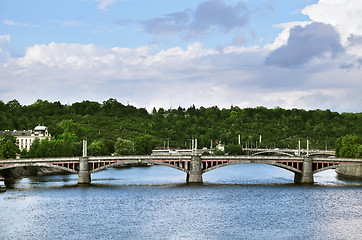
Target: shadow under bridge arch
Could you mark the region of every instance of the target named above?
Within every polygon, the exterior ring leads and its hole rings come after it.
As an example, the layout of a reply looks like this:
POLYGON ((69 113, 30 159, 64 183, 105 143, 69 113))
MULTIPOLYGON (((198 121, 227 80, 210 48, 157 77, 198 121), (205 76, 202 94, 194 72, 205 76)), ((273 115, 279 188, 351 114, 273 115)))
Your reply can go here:
POLYGON ((303 162, 291 162, 275 161, 255 160, 251 160, 247 161, 243 160, 239 160, 237 161, 214 161, 210 163, 210 161, 203 161, 202 164, 202 173, 204 173, 223 167, 238 164, 247 164, 252 163, 265 164, 278 167, 292 172, 295 173, 302 173, 302 166, 303 162))
POLYGON ((147 160, 135 159, 133 160, 127 160, 112 162, 103 165, 99 165, 100 162, 96 161, 89 161, 90 169, 90 173, 93 173, 104 170, 108 168, 119 167, 129 167, 129 166, 133 167, 148 165, 152 166, 153 165, 157 165, 164 166, 176 169, 184 172, 188 174, 189 174, 189 168, 190 164, 189 162, 174 160, 165 161, 155 160, 147 160))
POLYGON ((77 170, 66 167, 61 166, 53 164, 45 163, 15 163, 17 164, 13 164, 0 167, 0 171, 2 170, 14 168, 21 167, 42 167, 55 169, 60 170, 66 172, 68 172, 78 174, 78 172, 77 170))
POLYGON ((267 155, 282 156, 288 156, 292 157, 296 155, 293 153, 286 152, 280 151, 263 151, 261 152, 256 152, 252 154, 252 156, 263 155, 267 155))

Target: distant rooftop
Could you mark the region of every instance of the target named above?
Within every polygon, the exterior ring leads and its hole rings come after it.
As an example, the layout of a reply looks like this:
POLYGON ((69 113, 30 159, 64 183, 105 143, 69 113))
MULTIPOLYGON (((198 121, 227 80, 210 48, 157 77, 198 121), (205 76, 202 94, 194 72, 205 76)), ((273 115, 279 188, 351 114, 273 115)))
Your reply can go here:
MULTIPOLYGON (((39 126, 41 125, 34 127, 34 130, 19 130, 21 131, 15 130, 11 131, 9 130, 1 131, 0 129, 0 136, 2 136, 5 134, 9 134, 17 137, 24 136, 43 136, 43 131, 47 132, 47 127, 45 126, 39 126)), ((47 134, 46 132, 45 134, 47 134)))
POLYGON ((45 126, 36 126, 34 129, 34 131, 44 131, 48 128, 45 126))

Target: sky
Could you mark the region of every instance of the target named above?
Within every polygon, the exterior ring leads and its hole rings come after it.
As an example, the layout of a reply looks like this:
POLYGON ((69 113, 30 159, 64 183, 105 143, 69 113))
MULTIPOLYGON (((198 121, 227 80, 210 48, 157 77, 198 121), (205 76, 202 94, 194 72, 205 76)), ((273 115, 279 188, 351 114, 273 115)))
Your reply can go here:
POLYGON ((114 98, 123 103, 145 108, 150 111, 155 107, 164 109, 195 106, 227 108, 237 105, 241 108, 263 106, 269 108, 327 109, 340 112, 362 112, 362 1, 358 0, 191 0, 61 0, 0 0, 0 100, 7 102, 16 98, 22 105, 29 105, 39 99, 70 104, 87 100, 101 102, 114 98))

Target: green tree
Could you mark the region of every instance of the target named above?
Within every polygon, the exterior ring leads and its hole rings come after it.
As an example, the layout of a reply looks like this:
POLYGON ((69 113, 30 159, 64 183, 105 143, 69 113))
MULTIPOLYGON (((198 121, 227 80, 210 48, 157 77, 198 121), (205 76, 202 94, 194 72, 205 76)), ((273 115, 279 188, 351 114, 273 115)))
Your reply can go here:
POLYGON ((39 138, 35 138, 33 141, 27 154, 27 158, 28 157, 32 158, 41 157, 40 150, 40 144, 41 146, 40 140, 39 138))
POLYGON ((114 149, 115 151, 115 155, 129 155, 133 154, 134 147, 133 146, 133 142, 130 140, 119 138, 118 138, 115 143, 114 149))
POLYGON ((225 151, 220 150, 217 148, 215 148, 213 152, 214 155, 225 155, 225 151))
POLYGON ((38 152, 39 157, 50 157, 51 155, 51 146, 50 142, 47 137, 46 139, 41 140, 38 152))
POLYGON ((85 130, 80 124, 76 123, 71 119, 69 120, 64 120, 59 123, 58 122, 58 127, 60 127, 63 133, 70 133, 74 139, 75 136, 77 138, 73 140, 77 140, 82 139, 85 135, 85 130))
POLYGON ((227 144, 225 147, 225 152, 229 154, 230 155, 243 155, 245 154, 242 148, 242 146, 230 144, 227 144))
POLYGON ((4 135, 0 137, 0 158, 15 158, 16 156, 16 154, 19 150, 17 142, 15 137, 9 134, 4 134, 4 135))
POLYGON ((154 140, 151 135, 147 134, 142 134, 144 135, 138 136, 135 140, 135 153, 139 155, 146 155, 151 154, 152 151, 155 146, 154 140))
POLYGON ((336 146, 336 155, 337 157, 356 158, 361 157, 360 152, 361 146, 361 140, 357 137, 359 136, 351 135, 347 135, 337 139, 336 146))
POLYGON ((57 151, 59 151, 62 157, 63 156, 81 156, 82 154, 82 141, 78 140, 78 137, 73 133, 66 132, 58 136, 57 143, 57 151))
POLYGON ((109 151, 105 141, 103 140, 105 139, 98 139, 100 140, 96 140, 91 143, 88 148, 89 154, 89 155, 94 156, 100 156, 107 155, 109 151))

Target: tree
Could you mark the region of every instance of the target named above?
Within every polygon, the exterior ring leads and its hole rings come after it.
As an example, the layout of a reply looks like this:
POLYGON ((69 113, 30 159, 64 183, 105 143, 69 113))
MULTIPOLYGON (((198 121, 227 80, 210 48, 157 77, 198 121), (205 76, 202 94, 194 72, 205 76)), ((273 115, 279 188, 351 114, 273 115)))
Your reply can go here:
POLYGON ((82 139, 85 135, 85 131, 83 127, 80 124, 76 123, 72 120, 64 120, 59 123, 58 122, 58 127, 60 127, 61 128, 63 133, 70 133, 74 138, 74 136, 78 139, 74 139, 77 140, 82 139))
POLYGON ((39 153, 38 154, 42 157, 49 157, 53 156, 52 153, 53 155, 52 151, 53 149, 52 142, 47 138, 42 140, 41 140, 39 149, 39 153))
POLYGON ((4 135, 0 137, 0 158, 15 158, 16 156, 16 154, 19 150, 17 142, 15 137, 9 134, 4 134, 4 135))
POLYGON ((15 99, 10 101, 5 105, 12 111, 17 110, 21 108, 22 107, 20 103, 15 99))
POLYGON ((144 135, 138 136, 135 140, 135 153, 139 155, 146 155, 151 154, 152 151, 155 146, 154 144, 154 140, 151 135, 147 134, 142 134, 144 135))
POLYGON ((108 149, 105 141, 103 140, 105 139, 98 139, 100 140, 96 140, 91 143, 88 148, 90 156, 98 156, 107 155, 108 153, 108 149))
POLYGON ((116 141, 114 148, 115 152, 115 155, 129 155, 133 154, 134 147, 134 143, 130 140, 119 138, 116 141))
POLYGON ((215 148, 213 152, 214 155, 225 155, 225 151, 223 151, 217 148, 215 148))
POLYGON ((40 140, 39 138, 35 138, 31 145, 29 150, 27 154, 27 157, 35 158, 37 157, 41 157, 40 154, 40 140))
POLYGON ((361 142, 359 138, 357 136, 353 135, 347 135, 337 139, 336 146, 336 155, 337 157, 356 158, 361 157, 361 142))
POLYGON ((242 148, 242 146, 230 144, 229 144, 225 146, 225 152, 229 154, 230 155, 243 155, 245 154, 242 148))
MULTIPOLYGON (((309 111, 298 109, 287 110, 279 108, 269 109, 262 107, 241 109, 236 106, 220 109, 216 106, 207 108, 203 107, 197 108, 193 105, 186 109, 180 107, 171 111, 154 108, 151 116, 145 109, 123 104, 112 98, 102 103, 86 101, 69 105, 63 105, 59 102, 50 103, 44 100, 39 100, 28 106, 23 106, 15 99, 5 104, 0 99, 0 130, 21 130, 32 129, 38 124, 46 125, 53 137, 49 142, 49 147, 42 143, 40 152, 41 156, 48 155, 47 150, 50 150, 50 156, 81 156, 82 145, 81 141, 85 136, 95 142, 89 151, 98 156, 104 149, 108 149, 106 155, 115 152, 114 147, 117 138, 128 139, 135 139, 133 154, 147 154, 156 146, 162 146, 166 138, 171 138, 171 147, 186 147, 189 138, 197 137, 201 146, 208 146, 211 140, 220 140, 228 144, 236 144, 238 135, 241 136, 242 143, 253 147, 261 134, 263 138, 262 147, 297 147, 298 138, 304 144, 308 138, 314 148, 324 149, 328 140, 328 149, 334 149, 338 137, 352 134, 362 138, 362 113, 344 113, 340 114, 336 112, 316 110, 309 111), (106 148, 98 147, 105 142, 106 148)), ((360 156, 360 150, 356 150, 354 154, 346 153, 350 156, 360 156)))

